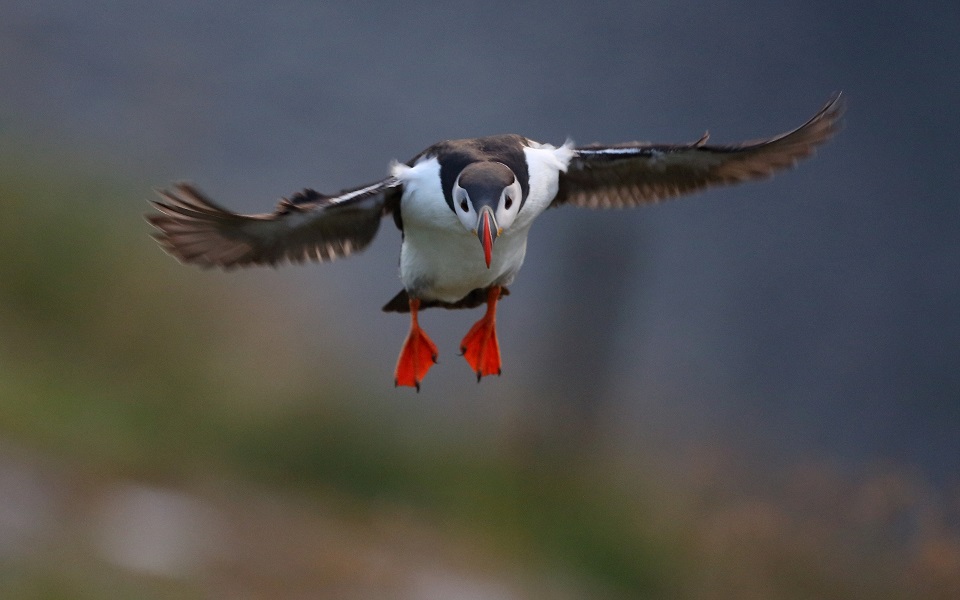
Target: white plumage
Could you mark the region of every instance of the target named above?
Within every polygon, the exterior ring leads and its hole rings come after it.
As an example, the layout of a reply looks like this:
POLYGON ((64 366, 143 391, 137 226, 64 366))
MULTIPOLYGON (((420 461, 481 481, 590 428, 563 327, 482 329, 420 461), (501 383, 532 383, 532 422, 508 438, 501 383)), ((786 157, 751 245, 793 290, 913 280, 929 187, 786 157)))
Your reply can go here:
POLYGON ((395 163, 390 172, 400 183, 403 189, 400 207, 404 233, 400 257, 400 278, 407 292, 421 299, 455 303, 474 290, 496 285, 505 286, 512 283, 524 260, 528 233, 535 218, 549 207, 556 194, 560 173, 565 172, 573 154, 572 143, 568 142, 559 148, 544 143, 524 149, 530 176, 529 192, 522 210, 518 212, 516 220, 498 236, 489 269, 481 259, 483 250, 477 243, 477 234, 464 228, 445 202, 440 182, 440 164, 436 157, 424 157, 411 166, 395 163))

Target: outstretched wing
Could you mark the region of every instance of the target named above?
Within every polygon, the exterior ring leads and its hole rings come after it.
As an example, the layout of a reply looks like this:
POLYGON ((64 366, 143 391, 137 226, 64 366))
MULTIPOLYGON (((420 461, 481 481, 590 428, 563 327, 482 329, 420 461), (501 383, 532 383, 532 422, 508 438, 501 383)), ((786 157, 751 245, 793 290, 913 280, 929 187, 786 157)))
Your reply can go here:
POLYGON ((774 173, 792 166, 801 159, 810 156, 816 148, 839 130, 843 104, 838 93, 814 116, 799 128, 772 138, 724 146, 707 145, 707 136, 692 144, 672 145, 641 143, 629 143, 610 146, 596 145, 575 148, 575 154, 566 173, 561 173, 558 193, 552 205, 569 204, 593 208, 628 207, 694 192, 712 186, 731 184, 768 177, 774 173))
POLYGON ((401 185, 396 178, 391 177, 375 183, 328 196, 309 189, 281 201, 273 214, 240 215, 220 207, 190 184, 180 183, 168 190, 157 190, 162 200, 152 202, 159 212, 145 217, 157 230, 154 236, 165 250, 182 262, 206 268, 219 267, 226 269, 252 265, 276 265, 285 261, 297 263, 310 260, 325 262, 363 249, 372 241, 379 227, 382 217, 396 208, 388 200, 391 191, 401 185))

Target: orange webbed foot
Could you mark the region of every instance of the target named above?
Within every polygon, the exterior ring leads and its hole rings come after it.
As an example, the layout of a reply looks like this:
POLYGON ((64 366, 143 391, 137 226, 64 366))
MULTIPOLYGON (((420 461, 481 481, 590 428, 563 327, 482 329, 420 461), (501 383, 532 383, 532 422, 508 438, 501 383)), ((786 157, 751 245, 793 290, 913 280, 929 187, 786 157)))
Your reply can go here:
POLYGON ((414 387, 419 391, 421 382, 431 367, 437 362, 438 350, 434 343, 418 325, 417 312, 420 302, 416 299, 410 299, 411 315, 411 328, 401 350, 395 373, 395 386, 405 386, 414 387))
POLYGON ((500 297, 501 289, 498 285, 488 289, 487 310, 483 317, 473 325, 461 342, 460 349, 463 356, 477 376, 478 383, 483 376, 501 374, 501 357, 496 332, 496 304, 500 297))

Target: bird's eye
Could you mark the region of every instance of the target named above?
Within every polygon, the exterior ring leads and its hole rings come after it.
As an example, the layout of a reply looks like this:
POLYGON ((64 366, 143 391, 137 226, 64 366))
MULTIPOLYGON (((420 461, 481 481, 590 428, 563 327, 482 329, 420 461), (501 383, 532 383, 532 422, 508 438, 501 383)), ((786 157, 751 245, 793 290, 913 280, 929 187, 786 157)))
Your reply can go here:
POLYGON ((505 200, 505 204, 504 205, 507 210, 508 210, 512 207, 513 201, 512 197, 508 196, 507 196, 505 200))
POLYGON ((467 212, 468 210, 468 204, 466 200, 467 199, 462 199, 460 203, 460 207, 462 211, 467 212))

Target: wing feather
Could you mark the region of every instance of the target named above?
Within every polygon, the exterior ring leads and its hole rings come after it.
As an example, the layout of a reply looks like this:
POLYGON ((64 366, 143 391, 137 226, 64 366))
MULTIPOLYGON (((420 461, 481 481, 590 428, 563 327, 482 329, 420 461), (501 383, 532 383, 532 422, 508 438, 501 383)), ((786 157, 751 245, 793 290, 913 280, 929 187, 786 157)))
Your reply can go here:
POLYGON ((776 172, 793 166, 800 160, 813 154, 815 149, 839 130, 844 106, 838 93, 815 115, 799 128, 772 138, 750 141, 735 145, 708 145, 706 135, 695 143, 678 145, 651 144, 638 142, 614 145, 592 145, 575 148, 576 153, 566 173, 561 174, 558 193, 552 205, 569 204, 593 208, 629 207, 695 192, 712 186, 725 185, 769 177, 776 172))
POLYGON ((147 215, 147 220, 158 230, 153 234, 162 248, 182 262, 206 268, 217 267, 228 269, 252 265, 277 265, 285 262, 330 261, 364 249, 374 238, 383 216, 395 209, 388 201, 389 192, 401 184, 396 178, 391 177, 372 184, 344 191, 332 197, 306 189, 289 199, 282 200, 274 213, 249 215, 236 214, 218 205, 189 183, 180 183, 167 190, 157 190, 161 200, 152 201, 158 212, 147 215))

